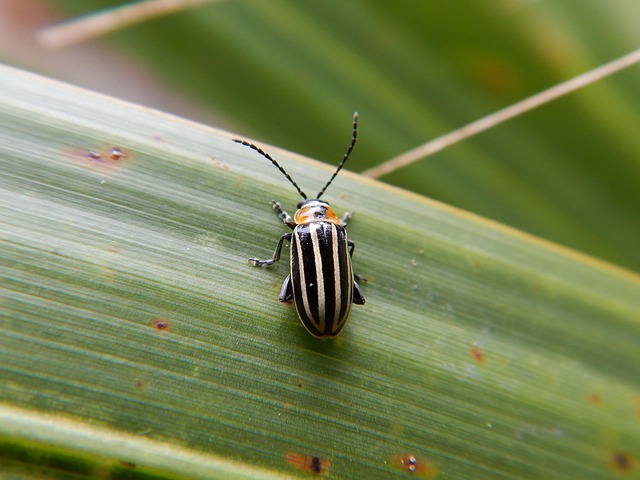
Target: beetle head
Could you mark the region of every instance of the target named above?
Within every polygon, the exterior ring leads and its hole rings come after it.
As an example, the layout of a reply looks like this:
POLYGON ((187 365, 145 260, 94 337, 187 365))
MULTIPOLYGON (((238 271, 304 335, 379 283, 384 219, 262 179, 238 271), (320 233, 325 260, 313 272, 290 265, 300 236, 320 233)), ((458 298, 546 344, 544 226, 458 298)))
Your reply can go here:
POLYGON ((297 225, 318 222, 327 222, 336 224, 340 224, 340 221, 335 213, 331 208, 327 202, 315 199, 307 199, 298 203, 298 209, 294 216, 294 220, 297 225))

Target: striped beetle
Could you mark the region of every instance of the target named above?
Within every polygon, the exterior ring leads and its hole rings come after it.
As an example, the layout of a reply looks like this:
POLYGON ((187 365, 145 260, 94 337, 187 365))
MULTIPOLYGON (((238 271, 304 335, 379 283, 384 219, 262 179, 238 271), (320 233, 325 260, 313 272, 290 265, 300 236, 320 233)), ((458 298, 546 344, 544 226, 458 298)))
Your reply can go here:
POLYGON ((349 315, 352 303, 363 305, 365 300, 357 281, 359 277, 353 274, 351 259, 355 245, 353 241, 347 239, 346 224, 351 215, 347 212, 340 220, 328 203, 320 200, 320 198, 344 166, 356 142, 358 117, 356 112, 353 118, 353 128, 351 142, 341 162, 327 183, 314 199, 310 199, 277 161, 259 147, 245 140, 236 139, 232 141, 252 149, 272 163, 297 190, 303 199, 298 203, 296 212, 293 218, 276 201, 272 201, 272 205, 285 225, 292 229, 294 233, 286 233, 281 236, 272 258, 268 260, 250 258, 249 262, 255 266, 270 266, 279 260, 284 241, 290 242, 290 273, 284 281, 279 296, 279 301, 287 303, 294 301, 299 318, 310 334, 316 337, 336 337, 343 330, 349 315))

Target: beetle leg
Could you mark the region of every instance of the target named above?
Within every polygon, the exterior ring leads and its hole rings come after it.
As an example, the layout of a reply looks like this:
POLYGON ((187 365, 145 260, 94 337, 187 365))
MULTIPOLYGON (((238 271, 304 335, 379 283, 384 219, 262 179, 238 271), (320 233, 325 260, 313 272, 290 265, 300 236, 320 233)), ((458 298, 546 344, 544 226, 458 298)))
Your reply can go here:
POLYGON ((350 257, 352 257, 354 252, 355 244, 352 240, 347 240, 347 243, 350 250, 349 249, 349 253, 350 257))
POLYGON ((365 303, 365 299, 361 290, 357 282, 354 282, 353 291, 353 303, 357 304, 358 305, 364 305, 365 303))
POLYGON ((283 210, 280 203, 272 199, 272 207, 274 208, 285 225, 289 226, 292 229, 294 229, 296 225, 294 220, 287 212, 283 210))
MULTIPOLYGON (((354 274, 355 281, 354 284, 354 294, 353 303, 360 305, 364 305, 365 301, 364 297, 357 282, 367 282, 366 278, 358 274, 354 274)), ((347 243, 350 249, 349 252, 350 257, 352 257, 355 246, 355 243, 351 240, 347 240, 347 243)))
POLYGON ((279 260, 284 240, 285 241, 291 241, 292 235, 291 233, 287 233, 282 235, 277 245, 274 253, 272 259, 266 260, 260 260, 256 258, 251 258, 247 261, 255 266, 264 266, 264 265, 268 266, 272 265, 279 260))
POLYGON ((347 222, 352 218, 353 214, 350 212, 345 212, 345 213, 341 219, 340 222, 343 227, 345 227, 347 226, 347 222))
POLYGON ((285 303, 290 303, 293 299, 293 290, 291 280, 291 276, 288 274, 283 283, 279 297, 279 301, 285 303))

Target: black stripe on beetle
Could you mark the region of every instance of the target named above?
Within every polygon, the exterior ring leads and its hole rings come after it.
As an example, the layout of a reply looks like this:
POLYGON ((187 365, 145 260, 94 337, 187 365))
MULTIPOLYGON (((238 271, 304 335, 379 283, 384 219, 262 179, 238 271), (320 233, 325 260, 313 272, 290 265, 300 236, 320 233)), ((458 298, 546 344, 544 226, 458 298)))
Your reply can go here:
POLYGON ((284 240, 291 243, 290 262, 290 273, 284 281, 279 298, 281 302, 294 301, 299 318, 307 330, 315 337, 335 337, 342 331, 348 319, 352 303, 363 305, 365 300, 352 269, 351 259, 354 249, 354 243, 347 238, 346 227, 351 214, 347 213, 340 220, 328 203, 320 200, 321 197, 345 164, 356 142, 358 113, 353 116, 353 130, 351 142, 342 160, 329 180, 314 199, 308 199, 306 195, 279 163, 259 147, 245 140, 234 139, 234 141, 252 149, 272 163, 296 189, 303 199, 298 203, 296 214, 292 217, 274 200, 272 205, 285 225, 291 228, 294 232, 282 235, 271 259, 265 261, 250 257, 249 262, 256 266, 270 266, 279 260, 284 240))

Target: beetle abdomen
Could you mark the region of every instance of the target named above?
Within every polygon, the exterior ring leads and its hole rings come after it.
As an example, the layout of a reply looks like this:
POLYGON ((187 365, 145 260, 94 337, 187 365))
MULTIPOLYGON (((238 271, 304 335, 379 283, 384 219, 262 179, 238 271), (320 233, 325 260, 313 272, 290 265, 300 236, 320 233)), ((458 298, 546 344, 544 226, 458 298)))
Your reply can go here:
POLYGON ((296 226, 291 243, 291 270, 294 298, 298 314, 303 324, 311 334, 317 337, 337 336, 344 326, 349 314, 353 297, 353 285, 354 281, 345 228, 337 224, 328 222, 315 222, 296 226))

